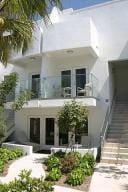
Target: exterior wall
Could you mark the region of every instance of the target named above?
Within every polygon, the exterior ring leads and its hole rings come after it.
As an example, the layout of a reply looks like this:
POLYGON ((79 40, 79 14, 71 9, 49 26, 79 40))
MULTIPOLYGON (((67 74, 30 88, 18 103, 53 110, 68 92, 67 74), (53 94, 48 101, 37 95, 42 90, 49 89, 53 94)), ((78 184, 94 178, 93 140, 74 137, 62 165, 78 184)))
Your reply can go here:
MULTIPOLYGON (((23 135, 22 133, 23 131, 25 136, 29 139, 30 130, 30 126, 29 121, 30 117, 33 118, 40 118, 40 144, 44 147, 50 147, 45 144, 45 118, 54 118, 56 119, 55 126, 55 130, 54 137, 55 141, 54 146, 57 147, 59 146, 59 142, 58 138, 59 130, 57 124, 57 120, 59 109, 60 108, 48 108, 40 109, 42 108, 37 108, 35 109, 24 109, 16 113, 15 119, 16 135, 17 136, 23 135)), ((99 144, 99 137, 100 131, 99 127, 103 124, 104 111, 103 110, 101 111, 99 106, 97 107, 89 107, 88 126, 88 137, 84 137, 82 138, 82 142, 83 146, 86 145, 87 145, 87 138, 90 138, 92 146, 98 146, 99 144)))
MULTIPOLYGON (((101 128, 102 128, 105 115, 107 108, 111 102, 113 93, 113 88, 111 84, 112 76, 110 76, 109 72, 112 71, 108 66, 108 62, 114 60, 123 60, 128 59, 128 20, 125 18, 128 18, 128 0, 116 0, 111 2, 84 9, 74 11, 71 9, 63 11, 63 13, 52 12, 51 17, 53 25, 49 27, 49 31, 46 38, 45 30, 41 32, 43 32, 45 37, 44 41, 40 40, 35 43, 36 52, 31 51, 31 55, 38 54, 42 54, 42 59, 41 63, 37 68, 36 61, 32 65, 28 65, 29 63, 20 69, 14 68, 9 66, 8 70, 19 70, 20 76, 21 78, 25 78, 25 81, 34 72, 38 73, 41 72, 41 78, 49 76, 60 76, 62 70, 72 70, 73 75, 76 68, 86 68, 88 73, 92 73, 98 78, 99 82, 99 98, 98 105, 94 108, 89 108, 90 112, 89 117, 89 133, 94 139, 94 145, 98 145, 100 133, 101 128), (87 43, 90 38, 91 34, 91 45, 93 44, 95 49, 99 48, 98 49, 99 58, 92 55, 87 47, 87 43), (73 54, 68 54, 66 50, 70 48, 73 48, 73 54), (91 20, 92 21, 89 30, 87 29, 90 25, 87 23, 91 20), (77 42, 73 41, 77 35, 77 42), (40 46, 40 49, 36 48, 37 44, 40 46), (67 30, 70 35, 67 38, 67 30), (86 23, 85 18, 89 18, 86 23), (86 40, 86 44, 82 43, 86 40), (57 29, 58 25, 61 28, 57 29), (47 44, 40 44, 39 42, 47 44), (74 47, 72 47, 73 43, 74 43, 74 47), (88 34, 86 37, 85 33, 88 34), (58 31, 56 34, 56 29, 58 31), (24 72, 22 71, 24 68, 24 72)), ((41 130, 42 128, 41 137, 41 144, 43 145, 45 140, 44 119, 45 116, 56 116, 57 112, 56 108, 52 109, 48 108, 43 109, 43 107, 36 109, 25 109, 20 112, 16 112, 16 130, 24 130, 27 134, 29 127, 27 117, 32 115, 35 116, 41 116, 41 130)), ((8 73, 2 68, 2 72, 8 73)), ((41 27, 43 26, 41 22, 41 27)), ((41 34, 38 36, 41 37, 41 34)))

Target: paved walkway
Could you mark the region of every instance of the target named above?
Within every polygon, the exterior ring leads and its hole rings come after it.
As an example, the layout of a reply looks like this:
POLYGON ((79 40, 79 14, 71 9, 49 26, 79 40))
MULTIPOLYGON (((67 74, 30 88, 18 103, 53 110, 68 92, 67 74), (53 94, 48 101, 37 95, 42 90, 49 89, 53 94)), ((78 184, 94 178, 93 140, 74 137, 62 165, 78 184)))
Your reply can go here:
MULTIPOLYGON (((18 177, 19 173, 23 170, 30 170, 32 171, 31 176, 34 177, 39 178, 43 176, 44 178, 45 176, 45 172, 42 165, 42 161, 46 158, 48 157, 48 155, 42 154, 35 154, 37 153, 28 156, 25 156, 15 161, 11 164, 9 168, 8 173, 5 177, 0 177, 0 183, 8 183, 18 177)), ((67 188, 59 186, 54 186, 54 192, 80 192, 82 191, 67 188)))
POLYGON ((9 168, 8 173, 5 177, 0 177, 0 182, 3 183, 7 183, 13 180, 14 180, 14 178, 18 177, 18 176, 21 171, 22 170, 27 169, 25 170, 30 170, 32 171, 31 175, 38 178, 42 176, 45 177, 45 173, 42 165, 42 160, 48 156, 49 155, 39 154, 31 154, 33 155, 25 156, 15 161, 11 164, 9 168))
POLYGON ((98 164, 94 173, 92 179, 89 192, 128 192, 128 165, 126 166, 122 165, 122 166, 111 165, 107 164, 98 164))

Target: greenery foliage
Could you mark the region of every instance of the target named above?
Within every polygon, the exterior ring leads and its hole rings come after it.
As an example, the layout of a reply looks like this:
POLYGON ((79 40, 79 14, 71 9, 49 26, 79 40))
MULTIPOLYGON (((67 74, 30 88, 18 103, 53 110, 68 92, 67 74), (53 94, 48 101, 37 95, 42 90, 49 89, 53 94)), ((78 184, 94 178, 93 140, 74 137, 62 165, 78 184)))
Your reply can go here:
POLYGON ((61 176, 61 172, 59 168, 52 168, 52 169, 49 173, 46 179, 46 180, 53 181, 58 181, 59 180, 61 176))
POLYGON ((72 170, 70 174, 69 172, 69 174, 66 181, 67 183, 73 186, 81 185, 83 182, 85 178, 85 176, 83 170, 79 168, 72 170))
POLYGON ((22 150, 17 148, 18 149, 10 149, 3 147, 1 147, 0 150, 0 172, 1 174, 4 170, 6 164, 11 160, 17 159, 17 158, 22 156, 23 155, 23 151, 22 150))
POLYGON ((52 192, 54 190, 52 186, 52 183, 50 182, 44 181, 43 178, 33 178, 30 176, 31 172, 32 171, 29 171, 23 170, 20 174, 18 179, 16 179, 8 184, 0 184, 0 192, 52 192))
POLYGON ((6 78, 1 82, 0 83, 0 106, 3 106, 4 102, 6 102, 6 97, 13 92, 17 84, 18 80, 18 74, 16 73, 11 73, 11 74, 6 77, 8 78, 6 78))
POLYGON ((48 166, 50 165, 49 169, 48 167, 47 167, 50 171, 47 177, 46 176, 46 180, 54 181, 58 181, 60 178, 62 174, 66 174, 67 178, 66 179, 66 183, 73 186, 81 185, 83 183, 87 176, 93 175, 92 174, 94 169, 95 161, 93 155, 87 153, 83 156, 78 152, 71 152, 67 153, 67 154, 59 151, 59 152, 56 153, 48 158, 47 161, 46 165, 48 166), (53 165, 53 169, 52 167, 53 165))
POLYGON ((34 26, 33 20, 38 16, 43 18, 46 23, 49 19, 48 14, 48 10, 49 6, 60 6, 60 0, 30 0, 10 0, 12 1, 6 0, 1 0, 0 3, 0 43, 1 47, 0 52, 0 62, 1 62, 5 65, 6 65, 11 52, 13 50, 17 51, 22 50, 23 54, 27 49, 29 44, 31 43, 32 39, 32 33, 34 26))
POLYGON ((54 168, 59 168, 61 164, 60 159, 57 157, 53 155, 51 155, 47 160, 45 163, 46 163, 47 167, 48 170, 52 170, 54 168))
POLYGON ((22 92, 19 96, 14 102, 12 105, 12 109, 15 111, 19 111, 18 110, 22 109, 23 105, 27 103, 27 101, 31 99, 32 92, 28 90, 26 90, 22 92))
POLYGON ((72 171, 70 170, 73 170, 78 164, 78 158, 74 155, 73 151, 72 153, 69 153, 65 155, 65 156, 61 161, 61 169, 63 173, 68 173, 72 171))
POLYGON ((4 137, 5 131, 7 127, 6 120, 4 114, 4 108, 0 106, 0 138, 4 137))
POLYGON ((70 102, 66 103, 62 109, 60 111, 58 115, 58 123, 59 129, 63 132, 65 131, 66 133, 70 132, 71 134, 71 141, 75 134, 75 132, 83 133, 82 132, 87 129, 88 123, 88 111, 86 107, 78 103, 74 100, 73 100, 70 102))

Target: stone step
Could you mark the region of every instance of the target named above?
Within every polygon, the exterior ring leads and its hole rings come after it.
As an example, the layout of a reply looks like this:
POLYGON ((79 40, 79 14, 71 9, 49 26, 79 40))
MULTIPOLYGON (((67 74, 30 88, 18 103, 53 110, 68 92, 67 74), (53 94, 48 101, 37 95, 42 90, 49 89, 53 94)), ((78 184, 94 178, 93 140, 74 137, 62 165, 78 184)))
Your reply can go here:
POLYGON ((113 113, 115 115, 122 115, 120 116, 124 115, 126 115, 124 116, 128 115, 128 111, 116 110, 114 110, 113 113))
POLYGON ((117 147, 124 148, 128 148, 128 143, 116 143, 110 142, 106 142, 104 145, 104 147, 117 147))
POLYGON ((128 125, 126 124, 121 124, 117 123, 119 124, 113 123, 112 125, 111 123, 109 129, 117 129, 128 130, 128 125))
POLYGON ((122 159, 110 158, 104 158, 100 160, 102 161, 100 162, 104 163, 115 164, 124 165, 128 165, 128 160, 127 159, 123 159, 122 161, 122 159))
POLYGON ((112 121, 127 121, 128 120, 128 116, 124 116, 122 115, 121 117, 115 116, 112 117, 112 121))
POLYGON ((103 152, 107 152, 120 153, 128 153, 128 148, 124 148, 112 147, 104 147, 103 152))
POLYGON ((128 134, 128 130, 114 129, 110 129, 112 130, 108 130, 107 134, 108 132, 108 136, 110 134, 121 134, 119 135, 123 134, 121 135, 126 134, 128 134))
POLYGON ((128 153, 121 153, 107 152, 103 152, 102 155, 103 158, 107 158, 105 157, 110 158, 114 158, 127 159, 128 161, 128 153))
POLYGON ((128 133, 118 132, 112 133, 108 132, 107 137, 108 138, 127 138, 128 140, 128 133))
POLYGON ((128 138, 107 138, 106 140, 107 142, 118 143, 122 143, 120 144, 124 143, 127 143, 128 145, 128 138))

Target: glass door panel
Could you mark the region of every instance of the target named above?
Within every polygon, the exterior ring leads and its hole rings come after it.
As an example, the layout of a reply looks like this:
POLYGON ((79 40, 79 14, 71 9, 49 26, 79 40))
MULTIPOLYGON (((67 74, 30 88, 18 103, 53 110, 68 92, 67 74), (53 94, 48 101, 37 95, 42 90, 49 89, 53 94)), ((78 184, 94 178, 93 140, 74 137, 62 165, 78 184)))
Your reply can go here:
POLYGON ((30 118, 30 141, 36 143, 40 143, 40 118, 30 118))
POLYGON ((34 74, 36 75, 32 75, 31 89, 32 93, 33 93, 32 98, 34 99, 35 98, 39 98, 40 94, 40 74, 34 74))
POLYGON ((46 118, 46 123, 45 121, 46 125, 45 123, 46 131, 46 145, 54 145, 54 133, 55 119, 53 118, 46 118))
POLYGON ((80 68, 82 69, 76 69, 76 95, 78 95, 78 90, 82 90, 83 90, 83 94, 82 91, 81 92, 79 91, 80 94, 82 94, 78 96, 83 96, 85 86, 86 82, 86 69, 84 68, 80 68))
POLYGON ((61 82, 62 92, 62 96, 67 97, 71 97, 71 70, 65 70, 67 71, 62 71, 61 74, 61 82))

